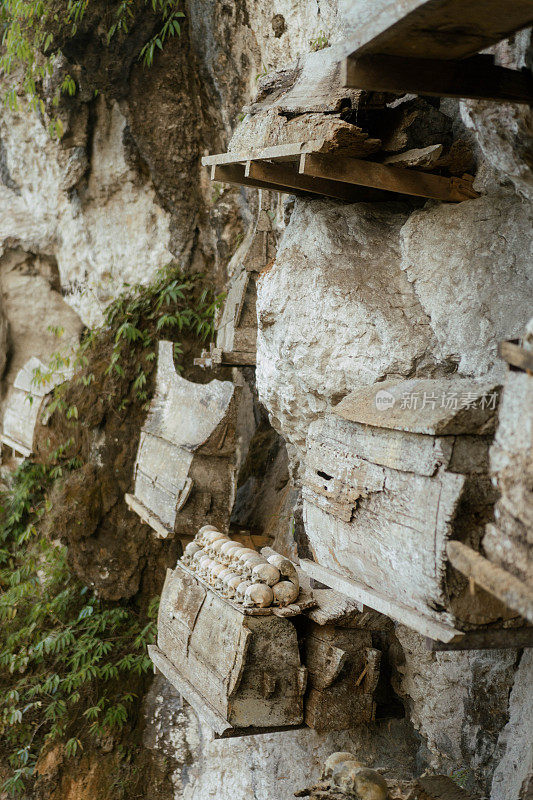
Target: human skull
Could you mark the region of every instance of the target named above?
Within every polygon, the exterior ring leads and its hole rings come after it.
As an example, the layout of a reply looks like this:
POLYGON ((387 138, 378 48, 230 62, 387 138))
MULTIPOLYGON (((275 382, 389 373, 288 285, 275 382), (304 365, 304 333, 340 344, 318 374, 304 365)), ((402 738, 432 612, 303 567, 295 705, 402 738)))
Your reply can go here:
POLYGON ((239 572, 248 580, 251 579, 253 567, 266 563, 265 559, 259 554, 255 554, 250 556, 243 562, 239 572))
POLYGON ((272 588, 263 583, 257 583, 249 586, 245 591, 244 606, 247 607, 258 607, 263 608, 268 607, 272 604, 273 596, 272 588))
POLYGON ((226 544, 232 541, 227 537, 223 537, 212 542, 208 548, 214 558, 220 561, 221 551, 222 547, 226 544))
POLYGON ((221 561, 228 565, 233 564, 235 558, 235 554, 242 549, 240 544, 236 542, 232 541, 231 542, 225 543, 221 549, 221 561))
POLYGON ((245 599, 245 593, 248 587, 252 585, 250 581, 246 580, 240 583, 237 587, 236 594, 235 598, 238 603, 244 603, 245 599))
POLYGON ((208 532, 214 531, 218 532, 218 530, 215 526, 211 525, 205 525, 199 529, 195 537, 198 542, 203 545, 206 541, 205 537, 208 532))
POLYGON ((223 582, 224 584, 224 596, 231 599, 235 596, 236 590, 242 580, 241 576, 237 575, 236 573, 232 572, 225 577, 223 582))
POLYGON ((281 576, 279 570, 275 567, 267 562, 257 563, 252 569, 252 578, 251 576, 252 583, 263 583, 272 587, 281 580, 281 576))
POLYGON ((221 571, 218 575, 215 584, 215 589, 221 593, 225 590, 225 586, 223 582, 226 576, 234 571, 230 568, 222 565, 223 569, 221 571))
POLYGON ((385 800, 389 797, 387 784, 382 776, 374 770, 361 766, 356 760, 341 762, 333 772, 332 781, 335 787, 343 793, 352 797, 356 800, 385 800))
POLYGON ((208 581, 211 585, 215 586, 218 576, 224 569, 224 566, 216 562, 209 568, 208 581))
POLYGON ((242 563, 240 557, 248 552, 248 548, 246 548, 241 545, 239 545, 236 549, 232 550, 229 555, 231 565, 236 573, 241 574, 242 572, 242 563))
POLYGON ((287 558, 277 553, 275 553, 268 557, 268 562, 279 570, 282 577, 282 579, 288 580, 299 586, 299 580, 297 571, 293 563, 287 558))
POLYGON ((298 599, 299 591, 299 587, 290 581, 281 581, 273 586, 273 603, 277 606, 284 607, 293 603, 298 599))
POLYGON ((352 753, 345 751, 340 751, 332 753, 325 762, 322 777, 325 780, 329 780, 332 778, 334 770, 342 763, 347 761, 352 762, 356 762, 359 766, 363 766, 358 762, 357 762, 352 753))
POLYGON ((205 534, 206 548, 211 548, 216 541, 221 540, 225 540, 228 538, 222 533, 218 531, 209 531, 205 534))
POLYGON ((192 558, 191 564, 191 568, 195 571, 199 569, 200 562, 202 558, 206 557, 205 549, 201 548, 196 552, 195 552, 192 558))
POLYGON ((209 572, 210 568, 216 564, 216 562, 212 560, 209 556, 205 556, 204 558, 200 560, 198 573, 202 578, 207 579, 209 572))
POLYGON ((183 560, 185 564, 190 564, 195 554, 196 553, 202 550, 199 544, 193 541, 187 544, 183 556, 183 560))

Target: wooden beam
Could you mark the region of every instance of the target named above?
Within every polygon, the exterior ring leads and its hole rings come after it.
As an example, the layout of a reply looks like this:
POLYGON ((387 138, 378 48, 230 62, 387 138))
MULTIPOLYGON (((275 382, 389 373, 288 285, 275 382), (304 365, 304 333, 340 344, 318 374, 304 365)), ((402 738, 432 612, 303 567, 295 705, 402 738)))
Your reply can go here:
POLYGON ((374 191, 366 191, 354 186, 346 186, 341 183, 325 179, 317 180, 302 175, 284 165, 260 162, 247 162, 247 175, 245 168, 238 164, 212 167, 212 180, 265 189, 273 191, 285 192, 301 196, 312 196, 316 197, 325 196, 349 202, 369 202, 395 199, 394 195, 388 192, 374 191))
POLYGON ((468 631, 457 640, 453 640, 447 643, 439 642, 426 638, 426 647, 432 651, 451 651, 497 649, 520 649, 533 647, 533 627, 487 629, 476 631, 468 631))
POLYGON ((10 437, 6 434, 2 434, 0 438, 3 444, 12 449, 15 453, 19 453, 23 458, 27 458, 31 456, 32 451, 20 443, 10 437))
POLYGON ((447 642, 462 635, 461 631, 446 623, 430 617, 413 608, 409 607, 400 601, 395 600, 351 578, 346 577, 328 568, 306 559, 300 559, 300 566, 310 577, 351 598, 411 628, 424 635, 437 640, 447 642))
POLYGON ((528 621, 533 623, 533 589, 513 575, 490 561, 463 543, 456 541, 449 541, 447 547, 447 553, 451 563, 457 570, 499 599, 510 608, 516 611, 528 621))
POLYGON ((359 23, 352 27, 353 35, 339 46, 343 56, 356 51, 359 55, 384 54, 423 58, 448 59, 460 59, 477 53, 533 23, 533 9, 531 0, 440 0, 373 0, 371 12, 361 17, 360 0, 344 0, 344 17, 349 23, 351 15, 359 23))
POLYGON ((500 357, 512 366, 520 370, 528 372, 533 372, 533 352, 529 351, 522 347, 517 343, 510 341, 503 341, 499 343, 498 350, 500 357))
POLYGON ((312 177, 376 188, 386 191, 450 202, 458 202, 478 197, 478 193, 473 190, 469 181, 461 178, 449 178, 408 169, 404 169, 353 158, 311 155, 302 155, 300 161, 300 174, 312 177))
POLYGON ((173 532, 165 526, 159 518, 148 509, 146 507, 143 503, 134 496, 126 492, 125 497, 125 501, 129 509, 140 517, 140 519, 152 528, 157 538, 166 538, 170 535, 172 536, 173 532))
POLYGON ((408 93, 446 97, 484 99, 502 102, 533 104, 533 78, 529 70, 517 70, 496 66, 492 55, 479 55, 463 60, 425 59, 386 55, 357 56, 352 54, 342 63, 342 84, 348 88, 390 92, 401 94, 408 93))

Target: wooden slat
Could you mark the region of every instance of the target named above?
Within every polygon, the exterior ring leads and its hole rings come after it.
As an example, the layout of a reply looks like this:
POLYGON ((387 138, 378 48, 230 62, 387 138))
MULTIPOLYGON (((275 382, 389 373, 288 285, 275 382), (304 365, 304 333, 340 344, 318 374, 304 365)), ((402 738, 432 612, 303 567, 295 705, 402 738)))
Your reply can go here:
POLYGON ((510 608, 516 611, 528 621, 533 622, 533 589, 510 573, 490 561, 463 543, 456 541, 450 541, 447 546, 447 553, 452 565, 464 575, 495 596, 510 608))
POLYGON ((533 23, 533 5, 531 0, 456 0, 375 0, 372 6, 372 13, 361 19, 359 0, 346 0, 344 7, 345 18, 350 21, 350 3, 353 7, 352 14, 358 24, 354 28, 354 36, 349 38, 341 48, 343 53, 399 55, 409 57, 444 59, 459 59, 475 54, 533 23))
POLYGON ((497 649, 517 649, 533 647, 533 626, 515 629, 511 628, 489 629, 477 631, 468 631, 457 641, 453 640, 447 643, 439 642, 426 638, 426 647, 432 651, 451 651, 497 649))
POLYGON ((33 452, 23 445, 13 439, 6 434, 2 434, 0 438, 3 444, 4 444, 10 448, 15 452, 20 454, 24 458, 28 458, 31 454, 33 452))
POLYGON ((153 513, 149 511, 144 504, 132 495, 126 492, 125 497, 125 502, 130 510, 137 514, 142 520, 144 522, 150 526, 156 535, 156 538, 166 538, 170 535, 173 535, 173 531, 165 526, 160 519, 153 513))
POLYGON ((353 55, 348 57, 342 64, 342 83, 345 87, 402 94, 406 92, 443 97, 482 99, 529 104, 533 103, 533 78, 528 71, 503 68, 495 65, 493 56, 479 55, 463 60, 450 60, 379 55, 357 57, 353 55))
POLYGON ((352 202, 367 202, 382 201, 394 199, 394 195, 389 192, 370 190, 353 185, 347 186, 336 180, 330 180, 326 174, 316 177, 302 174, 287 166, 260 161, 262 162, 248 162, 246 166, 246 177, 259 181, 267 182, 271 185, 276 185, 279 191, 287 191, 291 193, 295 190, 303 192, 309 192, 316 195, 336 198, 352 202))
POLYGON ((306 176, 323 179, 328 177, 331 182, 337 181, 385 190, 391 193, 398 193, 450 202, 459 202, 477 197, 478 193, 473 190, 469 181, 458 178, 449 178, 425 173, 419 171, 399 168, 359 159, 336 157, 327 157, 315 155, 303 155, 300 160, 300 173, 306 176))
POLYGON ((311 561, 302 559, 300 563, 301 568, 311 577, 329 586, 336 591, 346 595, 427 636, 437 640, 447 642, 462 635, 460 631, 445 623, 441 623, 401 603, 397 602, 373 589, 354 580, 345 577, 328 568, 311 561))
POLYGON ((499 344, 498 351, 501 358, 511 365, 521 370, 533 372, 533 352, 528 351, 516 343, 509 341, 504 341, 499 344))
POLYGON ((201 162, 203 166, 220 166, 240 163, 245 164, 248 160, 265 159, 275 161, 297 161, 301 154, 309 152, 320 152, 324 144, 324 139, 301 142, 293 142, 269 147, 254 151, 242 152, 229 152, 202 157, 201 162))

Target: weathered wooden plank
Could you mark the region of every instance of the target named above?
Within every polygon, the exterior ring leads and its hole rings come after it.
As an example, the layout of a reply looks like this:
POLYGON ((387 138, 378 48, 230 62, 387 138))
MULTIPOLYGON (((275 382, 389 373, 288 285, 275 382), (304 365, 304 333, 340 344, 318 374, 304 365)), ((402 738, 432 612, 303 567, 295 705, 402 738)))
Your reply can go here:
POLYGON ((24 458, 28 458, 31 454, 31 450, 30 450, 7 435, 3 433, 0 438, 3 444, 10 448, 24 458))
POLYGON ((256 181, 257 185, 262 184, 277 188, 277 190, 291 193, 295 191, 306 192, 319 196, 325 196, 352 202, 364 202, 383 201, 395 199, 391 193, 373 189, 369 189, 354 185, 349 185, 337 180, 331 180, 327 174, 318 177, 302 174, 286 165, 262 162, 247 162, 245 173, 246 179, 256 181))
POLYGON ((425 58, 408 58, 401 56, 376 54, 363 56, 351 55, 343 63, 342 82, 345 87, 368 90, 391 92, 401 94, 410 93, 434 96, 478 99, 529 104, 533 103, 533 78, 529 72, 496 66, 492 55, 478 55, 462 60, 450 60, 425 58))
POLYGON ((451 540, 446 547, 451 564, 464 575, 474 581, 487 591, 494 595, 509 607, 515 610, 529 621, 533 623, 533 589, 517 578, 493 563, 461 542, 451 540))
POLYGON ((501 386, 494 382, 480 381, 464 378, 416 379, 396 381, 386 381, 360 388, 345 397, 334 409, 334 413, 348 420, 368 425, 436 436, 467 434, 483 435, 494 431, 501 386))
POLYGON ((357 55, 384 54, 411 57, 443 59, 461 59, 479 52, 533 23, 533 11, 531 0, 514 0, 510 3, 502 0, 471 0, 467 3, 462 0, 377 0, 373 5, 373 13, 362 20, 360 3, 355 0, 345 0, 343 9, 348 25, 353 19, 354 33, 341 47, 342 53, 347 54, 357 51, 357 55))
POLYGON ((125 496, 125 501, 128 507, 141 518, 144 522, 150 526, 156 535, 157 538, 167 538, 173 531, 166 526, 165 526, 159 517, 158 517, 148 509, 139 500, 127 492, 125 496))
POLYGON ((426 645, 429 650, 436 651, 450 651, 496 649, 517 649, 533 647, 533 627, 525 627, 523 628, 509 628, 489 629, 477 631, 468 631, 456 641, 452 640, 446 643, 426 639, 426 645))
POLYGON ((311 154, 300 156, 300 174, 322 180, 327 179, 386 191, 450 202, 460 202, 480 196, 472 188, 471 182, 462 178, 440 176, 409 169, 404 169, 359 159, 337 156, 323 156, 311 154))
POLYGON ((202 157, 201 162, 203 166, 220 166, 238 164, 246 164, 247 161, 258 159, 273 161, 297 161, 302 153, 307 152, 320 152, 324 144, 324 139, 319 140, 312 140, 300 142, 291 142, 250 151, 232 152, 233 151, 202 157))
POLYGON ((444 613, 440 614, 443 620, 435 619, 400 602, 393 600, 379 591, 338 573, 332 569, 305 559, 301 559, 300 564, 303 570, 311 577, 352 598, 421 633, 437 640, 446 642, 462 634, 450 624, 448 615, 444 613))
POLYGON ((431 169, 435 167, 441 156, 443 151, 443 145, 439 144, 435 144, 427 147, 407 150, 387 156, 384 158, 382 163, 404 168, 431 169))
POLYGON ((511 341, 504 341, 499 344, 498 350, 500 357, 512 366, 525 371, 533 372, 533 353, 516 343, 511 341))
POLYGON ((429 476, 433 475, 439 467, 449 465, 454 449, 455 437, 449 436, 436 437, 418 433, 407 432, 350 421, 340 414, 349 413, 346 409, 354 407, 346 403, 342 410, 337 406, 334 414, 328 414, 323 418, 311 424, 308 433, 308 450, 305 463, 317 470, 325 469, 325 464, 333 455, 343 473, 347 477, 353 475, 354 459, 362 459, 373 464, 429 476))

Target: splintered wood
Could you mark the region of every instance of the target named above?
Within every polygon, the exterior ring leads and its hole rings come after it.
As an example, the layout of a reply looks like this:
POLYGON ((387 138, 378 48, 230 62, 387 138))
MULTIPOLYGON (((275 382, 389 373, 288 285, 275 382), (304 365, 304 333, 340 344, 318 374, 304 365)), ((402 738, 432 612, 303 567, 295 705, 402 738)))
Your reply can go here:
POLYGON ((154 531, 158 537, 164 538, 175 533, 184 536, 193 536, 200 525, 208 521, 227 527, 234 491, 234 472, 236 400, 236 389, 232 383, 214 380, 205 385, 192 383, 180 377, 176 372, 173 361, 173 343, 159 342, 156 389, 145 424, 142 429, 134 471, 135 486, 133 495, 126 495, 126 502, 154 531))
POLYGON ((491 55, 474 55, 533 23, 533 10, 530 2, 523 0, 509 4, 500 0, 476 0, 467 4, 459 0, 446 0, 436 3, 431 0, 405 0, 398 3, 377 3, 369 20, 358 27, 357 34, 341 46, 342 53, 348 56, 343 65, 343 83, 346 87, 403 94, 410 92, 428 95, 488 99, 532 104, 533 100, 533 80, 529 72, 504 68, 496 65, 491 55))
POLYGON ((11 391, 9 395, 3 421, 2 443, 24 457, 30 456, 34 447, 34 432, 38 421, 44 422, 43 414, 54 388, 65 381, 69 376, 68 371, 59 371, 49 375, 46 367, 37 357, 32 357, 17 374, 11 391), (41 373, 46 379, 35 378, 37 373, 41 373))
POLYGON ((467 581, 449 565, 445 547, 450 539, 462 540, 477 550, 496 498, 488 472, 488 451, 494 430, 499 396, 498 385, 458 378, 437 380, 390 381, 363 388, 347 396, 329 415, 312 424, 308 435, 303 492, 305 526, 316 562, 303 561, 302 565, 309 575, 435 640, 452 641, 462 629, 511 616, 497 599, 479 589, 472 597, 467 581))

